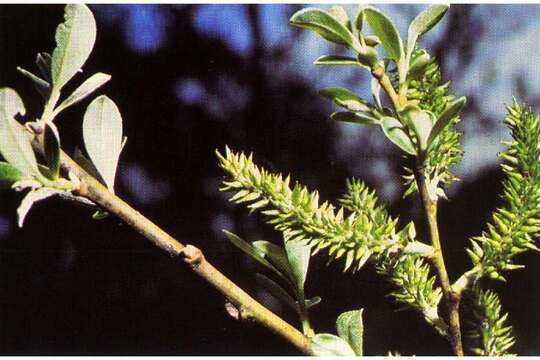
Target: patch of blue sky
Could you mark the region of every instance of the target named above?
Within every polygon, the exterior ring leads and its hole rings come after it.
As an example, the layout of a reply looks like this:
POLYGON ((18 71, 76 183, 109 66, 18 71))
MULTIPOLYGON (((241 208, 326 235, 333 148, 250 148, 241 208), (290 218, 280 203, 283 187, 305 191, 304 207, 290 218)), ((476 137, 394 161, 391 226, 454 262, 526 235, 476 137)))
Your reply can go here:
POLYGON ((166 36, 167 21, 162 9, 159 5, 153 4, 135 4, 127 7, 128 11, 128 15, 125 26, 125 32, 127 43, 133 50, 142 53, 151 53, 160 49, 164 43, 166 36))
POLYGON ((247 10, 245 5, 235 4, 207 4, 198 6, 193 14, 193 24, 198 31, 209 36, 218 38, 224 42, 233 51, 241 55, 248 55, 252 47, 252 33, 249 24, 247 10))

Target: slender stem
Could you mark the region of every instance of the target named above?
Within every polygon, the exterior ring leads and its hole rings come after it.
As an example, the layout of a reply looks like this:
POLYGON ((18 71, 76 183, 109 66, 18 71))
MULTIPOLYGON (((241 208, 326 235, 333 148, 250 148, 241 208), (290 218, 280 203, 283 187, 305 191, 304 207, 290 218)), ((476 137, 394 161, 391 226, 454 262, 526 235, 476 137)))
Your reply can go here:
POLYGON ((449 325, 450 341, 455 355, 460 356, 464 356, 461 336, 459 312, 460 296, 453 291, 446 268, 442 251, 437 221, 437 202, 431 198, 427 185, 425 181, 425 176, 419 165, 415 172, 415 176, 425 210, 428 223, 431 241, 434 251, 434 256, 430 259, 437 272, 442 288, 444 301, 447 309, 447 320, 449 325))
POLYGON ((383 67, 379 66, 372 69, 371 74, 377 79, 379 83, 390 99, 395 111, 398 115, 398 111, 401 107, 399 97, 385 72, 383 67))
MULTIPOLYGON (((310 355, 314 355, 309 338, 304 335, 291 325, 270 311, 250 296, 207 261, 200 250, 191 245, 185 245, 175 239, 110 191, 85 171, 67 155, 62 151, 61 156, 61 164, 64 171, 73 173, 80 179, 81 185, 77 195, 82 196, 101 206, 109 212, 117 216, 149 240, 172 256, 182 256, 185 262, 189 264, 192 270, 208 282, 220 292, 242 312, 282 337, 304 353, 310 355)), ((37 136, 33 144, 37 151, 43 153, 42 136, 37 136)))

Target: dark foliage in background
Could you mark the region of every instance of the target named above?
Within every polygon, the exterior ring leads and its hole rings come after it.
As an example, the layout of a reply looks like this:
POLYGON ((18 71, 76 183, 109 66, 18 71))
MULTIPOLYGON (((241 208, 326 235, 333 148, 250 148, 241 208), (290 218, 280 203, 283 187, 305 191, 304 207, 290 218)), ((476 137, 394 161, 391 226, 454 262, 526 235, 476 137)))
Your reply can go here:
MULTIPOLYGON (((239 56, 219 40, 206 37, 195 29, 191 21, 197 6, 162 6, 169 19, 166 44, 156 53, 144 54, 129 49, 119 28, 123 20, 106 22, 107 5, 93 6, 98 25, 97 45, 84 70, 89 74, 100 70, 113 76, 105 91, 121 109, 128 142, 122 156, 116 192, 183 243, 192 243, 204 249, 207 257, 228 275, 286 318, 290 314, 258 289, 253 273, 257 266, 229 244, 218 230, 233 226, 236 233, 254 241, 257 237, 278 242, 280 237, 254 215, 248 217, 243 209, 231 206, 217 190, 221 176, 213 150, 226 144, 238 150, 255 151, 259 163, 272 170, 291 174, 302 183, 320 190, 322 199, 334 199, 344 191, 346 176, 361 176, 342 159, 362 157, 367 168, 373 155, 359 144, 355 153, 337 156, 334 144, 338 126, 328 119, 329 108, 311 85, 294 77, 274 77, 279 65, 291 61, 288 43, 270 50, 262 45, 258 5, 245 5, 254 46, 248 56, 239 56), (181 78, 195 78, 216 94, 224 78, 231 79, 248 93, 246 106, 229 109, 225 120, 214 117, 206 110, 212 98, 190 105, 182 103, 175 94, 175 84, 181 78)), ((4 236, 0 238, 0 353, 5 355, 56 354, 109 354, 294 355, 296 350, 258 325, 237 322, 225 314, 223 298, 189 271, 177 259, 171 258, 114 218, 94 222, 88 210, 55 199, 37 205, 23 230, 15 229, 15 211, 20 194, 2 191, 0 205, 4 236)), ((449 346, 412 312, 396 312, 396 307, 386 295, 390 287, 369 268, 356 275, 342 274, 337 264, 326 268, 324 255, 313 258, 314 276, 307 280, 307 294, 322 296, 323 302, 313 311, 314 327, 321 332, 333 331, 335 317, 342 311, 364 307, 366 354, 382 355, 387 348, 406 354, 450 354, 449 346)), ((40 111, 32 85, 15 72, 16 66, 30 67, 37 52, 53 49, 55 28, 62 18, 62 5, 35 6, 5 5, 0 7, 0 84, 15 87, 24 98, 31 115, 40 111)), ((491 211, 497 206, 502 174, 495 169, 466 184, 447 202, 442 202, 439 216, 450 275, 455 278, 468 261, 463 250, 468 237, 480 233, 491 211)), ((520 355, 539 354, 539 262, 536 254, 527 254, 523 261, 528 270, 508 274, 508 284, 498 289, 518 340, 515 350, 520 355)), ((445 45, 438 45, 436 52, 444 64, 445 53, 462 52, 465 66, 473 53, 466 43, 451 41, 472 28, 469 6, 453 6, 448 26, 445 45)), ((85 104, 66 111, 57 121, 66 150, 81 142, 80 125, 85 104)), ((402 214, 401 222, 418 221, 420 235, 426 232, 418 213, 420 204, 414 197, 387 205, 393 215, 402 214)), ((388 151, 389 166, 399 174, 402 164, 398 156, 388 151)), ((364 178, 369 185, 379 188, 372 178, 364 178)))

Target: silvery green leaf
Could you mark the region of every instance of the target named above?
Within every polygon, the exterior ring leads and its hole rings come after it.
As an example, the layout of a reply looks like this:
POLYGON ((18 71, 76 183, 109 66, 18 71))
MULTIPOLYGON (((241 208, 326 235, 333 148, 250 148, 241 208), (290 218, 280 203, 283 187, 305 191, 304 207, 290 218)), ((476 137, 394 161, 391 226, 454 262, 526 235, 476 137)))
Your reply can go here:
POLYGON ((25 175, 40 175, 37 165, 36 157, 32 148, 29 136, 22 126, 19 125, 13 117, 17 114, 25 115, 25 109, 21 99, 13 89, 3 87, 0 91, 0 152, 4 159, 14 166, 25 175))
POLYGON ((253 246, 259 254, 269 261, 278 269, 280 273, 286 276, 286 277, 292 285, 296 286, 296 282, 290 265, 286 254, 284 249, 270 242, 262 240, 252 242, 253 246))
POLYGON ((363 309, 355 310, 342 313, 336 320, 336 324, 337 330, 339 337, 346 341, 351 347, 354 351, 357 356, 363 356, 363 322, 362 317, 363 309))
POLYGON ((100 182, 105 185, 107 185, 106 184, 93 163, 87 158, 83 155, 81 150, 79 149, 81 148, 76 147, 74 152, 73 159, 76 163, 80 166, 90 175, 95 178, 100 182))
POLYGON ((47 164, 51 178, 52 179, 57 179, 59 175, 60 167, 60 140, 57 127, 51 122, 45 124, 44 139, 44 154, 47 164))
POLYGON ((361 65, 356 58, 345 56, 341 56, 325 55, 316 59, 314 62, 315 65, 361 65))
POLYGON ((379 9, 372 7, 366 7, 363 11, 366 19, 375 34, 381 42, 381 45, 384 47, 389 58, 398 61, 401 59, 403 52, 403 44, 400 35, 390 18, 383 14, 379 9))
POLYGON ((427 141, 429 146, 435 139, 448 124, 452 119, 459 115, 459 114, 466 103, 466 97, 461 97, 448 104, 435 123, 427 141))
POLYGON ((45 52, 40 52, 36 57, 36 58, 35 62, 40 71, 41 75, 42 75, 46 82, 50 84, 52 82, 51 71, 52 62, 52 58, 50 54, 45 52))
POLYGON ((350 47, 354 47, 356 41, 349 29, 324 10, 309 7, 311 8, 305 8, 297 12, 290 18, 290 22, 292 25, 308 29, 316 32, 324 38, 332 42, 350 47))
POLYGON ((66 108, 75 104, 83 100, 91 94, 100 87, 110 80, 111 76, 107 74, 101 73, 96 73, 89 78, 81 85, 68 97, 55 109, 55 114, 59 113, 66 108))
POLYGON ((303 293, 306 278, 309 265, 310 255, 311 249, 311 245, 307 245, 304 241, 294 240, 285 241, 285 250, 288 261, 295 281, 296 287, 299 291, 303 293))
POLYGON ((337 121, 346 122, 356 123, 361 124, 374 125, 379 124, 379 120, 370 113, 354 112, 335 112, 329 116, 330 118, 337 121))
POLYGON ((449 7, 448 5, 440 4, 433 4, 419 14, 415 18, 411 23, 408 30, 407 41, 407 57, 410 58, 410 54, 412 54, 415 45, 418 38, 424 34, 436 25, 442 18, 445 14, 449 7))
POLYGON ((275 282, 264 275, 257 272, 256 276, 257 280, 261 283, 268 292, 277 299, 282 301, 292 309, 296 312, 299 312, 299 308, 295 300, 279 285, 275 282))
POLYGON ((308 309, 318 304, 322 301, 322 298, 320 296, 316 296, 310 299, 306 299, 305 301, 305 305, 306 309, 308 309))
POLYGON ((396 119, 391 117, 384 117, 381 121, 381 126, 387 138, 399 147, 406 152, 411 155, 415 155, 416 151, 412 142, 404 129, 402 124, 396 119))
POLYGON ((86 149, 90 158, 101 175, 110 191, 113 191, 116 171, 119 157, 122 147, 122 119, 119 111, 115 103, 106 96, 100 96, 90 103, 84 115, 83 126, 83 136, 86 149))
POLYGON ((58 190, 50 188, 43 187, 38 189, 30 191, 23 199, 17 210, 18 220, 18 226, 22 228, 25 218, 32 205, 37 202, 62 192, 58 190))
POLYGON ((414 132, 416 136, 420 150, 424 151, 427 147, 428 142, 428 138, 433 127, 436 121, 436 117, 432 112, 425 110, 421 110, 415 106, 408 105, 401 113, 401 117, 405 122, 414 132))
POLYGON ((283 274, 273 265, 255 248, 250 244, 235 234, 226 230, 222 230, 228 239, 237 247, 245 253, 284 279, 288 281, 284 274, 283 274))
POLYGON ((24 178, 24 174, 17 169, 17 168, 10 164, 6 162, 0 162, 0 188, 8 188, 12 186, 12 184, 24 178))
POLYGON ((86 5, 80 4, 69 4, 65 6, 64 18, 64 22, 57 27, 55 37, 56 43, 56 47, 53 52, 52 57, 51 71, 53 87, 59 90, 79 71, 86 61, 92 51, 96 37, 96 24, 92 13, 86 5))
POLYGON ((362 4, 358 6, 358 9, 353 23, 353 27, 357 33, 360 33, 361 32, 363 27, 364 17, 365 17, 363 11, 367 6, 362 4))
POLYGON ((347 14, 345 10, 342 6, 336 5, 329 7, 328 12, 329 14, 340 23, 347 28, 350 29, 350 22, 347 14))
POLYGON ((17 67, 17 71, 32 81, 36 89, 44 99, 48 99, 48 98, 50 94, 50 84, 46 81, 42 79, 34 74, 20 67, 17 67))
POLYGON ((349 110, 354 112, 361 111, 367 112, 371 110, 371 108, 367 102, 356 95, 349 90, 341 87, 327 87, 329 88, 324 88, 319 91, 319 94, 328 99, 332 100, 337 105, 345 108, 349 110))
POLYGON ((349 345, 346 341, 335 335, 322 333, 316 335, 311 338, 311 348, 316 356, 354 356, 356 355, 353 349, 349 345))
POLYGON ((372 77, 371 82, 371 90, 373 98, 378 109, 382 109, 382 104, 380 98, 380 94, 381 86, 379 82, 376 78, 372 77))

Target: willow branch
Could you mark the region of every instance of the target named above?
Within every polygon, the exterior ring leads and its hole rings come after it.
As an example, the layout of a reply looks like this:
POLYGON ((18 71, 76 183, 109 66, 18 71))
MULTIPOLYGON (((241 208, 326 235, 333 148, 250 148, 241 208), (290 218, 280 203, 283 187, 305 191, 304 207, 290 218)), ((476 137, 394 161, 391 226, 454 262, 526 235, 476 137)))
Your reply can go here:
MULTIPOLYGON (((228 299, 231 303, 239 309, 242 314, 247 314, 252 319, 279 335, 305 354, 314 355, 311 349, 310 340, 294 327, 266 308, 224 275, 206 260, 202 252, 192 245, 185 245, 172 237, 147 218, 110 191, 98 181, 90 175, 65 153, 61 151, 61 163, 62 169, 75 175, 81 182, 77 195, 84 197, 100 206, 121 219, 139 233, 172 256, 181 256, 192 270, 209 283, 228 299)), ((37 136, 33 143, 34 148, 43 154, 42 136, 37 136)))

